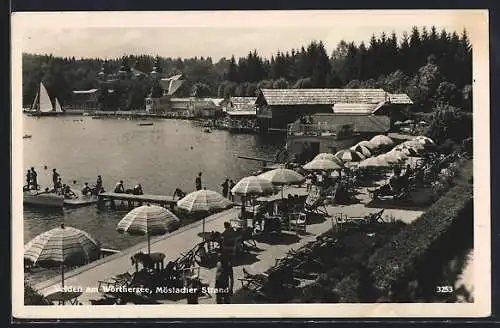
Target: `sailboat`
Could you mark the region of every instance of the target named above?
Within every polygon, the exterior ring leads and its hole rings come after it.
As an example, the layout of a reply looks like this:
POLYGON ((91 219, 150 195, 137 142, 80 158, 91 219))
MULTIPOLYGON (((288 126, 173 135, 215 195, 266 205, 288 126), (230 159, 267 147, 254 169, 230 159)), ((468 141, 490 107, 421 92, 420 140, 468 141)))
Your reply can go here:
POLYGON ((53 106, 47 91, 43 83, 40 83, 40 87, 34 100, 30 114, 33 116, 55 116, 64 113, 60 104, 57 98, 55 98, 55 106, 53 106))

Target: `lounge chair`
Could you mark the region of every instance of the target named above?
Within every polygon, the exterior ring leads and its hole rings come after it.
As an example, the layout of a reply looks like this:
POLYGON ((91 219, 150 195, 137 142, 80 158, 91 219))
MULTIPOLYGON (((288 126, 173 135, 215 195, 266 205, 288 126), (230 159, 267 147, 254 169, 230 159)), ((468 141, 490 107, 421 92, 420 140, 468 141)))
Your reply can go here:
POLYGON ((242 288, 251 290, 255 292, 260 293, 266 283, 268 278, 268 274, 252 274, 248 272, 244 267, 243 270, 243 278, 239 278, 237 279, 241 282, 242 288))
POLYGON ((295 231, 298 234, 305 234, 307 230, 307 215, 304 213, 293 213, 291 214, 290 215, 290 220, 289 222, 291 231, 295 231))
POLYGON ((323 194, 322 196, 321 188, 317 187, 313 187, 309 193, 304 204, 304 209, 306 213, 312 213, 329 216, 326 207, 324 203, 326 199, 326 198, 323 194))

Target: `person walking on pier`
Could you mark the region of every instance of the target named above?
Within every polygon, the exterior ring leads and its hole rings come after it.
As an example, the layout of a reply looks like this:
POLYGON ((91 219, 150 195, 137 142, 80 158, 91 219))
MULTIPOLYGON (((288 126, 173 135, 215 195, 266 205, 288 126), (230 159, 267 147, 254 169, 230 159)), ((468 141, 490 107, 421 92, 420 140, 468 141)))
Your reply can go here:
POLYGON ((227 177, 224 182, 221 185, 222 189, 222 193, 225 199, 226 198, 228 197, 229 187, 229 180, 227 177))
POLYGON ((201 180, 202 172, 199 172, 197 178, 196 176, 195 182, 196 190, 198 191, 202 189, 202 182, 201 180))
POLYGON ((32 183, 31 186, 33 190, 38 190, 37 176, 37 172, 35 171, 34 167, 31 167, 31 179, 32 183))

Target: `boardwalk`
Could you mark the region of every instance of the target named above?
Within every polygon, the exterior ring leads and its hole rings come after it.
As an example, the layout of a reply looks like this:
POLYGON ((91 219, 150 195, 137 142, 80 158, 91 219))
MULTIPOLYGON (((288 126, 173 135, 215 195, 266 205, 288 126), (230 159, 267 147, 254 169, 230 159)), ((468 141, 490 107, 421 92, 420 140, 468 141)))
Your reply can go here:
MULTIPOLYGON (((293 234, 284 234, 279 241, 259 241, 257 245, 259 250, 243 257, 236 263, 234 268, 235 292, 242 287, 237 278, 243 277, 242 267, 253 273, 264 271, 275 264, 276 258, 283 257, 291 249, 296 249, 310 241, 314 240, 316 236, 332 228, 332 224, 331 216, 322 219, 307 226, 307 234, 303 236, 297 236, 293 234)), ((66 273, 65 285, 85 288, 90 287, 97 287, 98 280, 102 280, 127 271, 133 272, 133 268, 129 257, 140 250, 145 251, 147 246, 145 242, 121 252, 66 273)), ((162 252, 166 254, 165 263, 178 257, 181 252, 185 252, 192 248, 200 239, 197 234, 201 231, 202 222, 197 222, 184 227, 172 234, 152 239, 151 246, 153 252, 162 252)), ((379 210, 375 208, 367 208, 362 204, 367 202, 366 190, 363 190, 363 203, 348 206, 327 206, 328 214, 332 216, 338 213, 357 217, 379 210)), ((223 231, 223 222, 236 218, 240 208, 233 208, 206 218, 206 231, 223 231)), ((421 215, 422 211, 413 211, 393 209, 386 209, 385 214, 409 223, 421 215)), ((41 293, 46 294, 50 293, 60 286, 60 277, 56 277, 35 286, 41 293)), ((214 287, 215 269, 202 268, 200 274, 203 281, 214 287)), ((101 296, 96 293, 83 293, 79 300, 84 304, 88 304, 90 299, 97 299, 101 296)), ((199 303, 214 303, 214 298, 200 298, 199 303)), ((185 303, 186 299, 180 299, 178 303, 185 303)), ((168 303, 173 301, 163 301, 168 303)))

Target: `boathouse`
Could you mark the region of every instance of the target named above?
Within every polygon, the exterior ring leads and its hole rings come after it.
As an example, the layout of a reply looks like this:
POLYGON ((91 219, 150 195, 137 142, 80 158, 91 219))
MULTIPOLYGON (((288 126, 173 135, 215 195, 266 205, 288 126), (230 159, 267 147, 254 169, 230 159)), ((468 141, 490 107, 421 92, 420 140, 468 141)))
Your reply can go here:
POLYGON ((230 97, 226 99, 221 103, 221 104, 223 108, 223 111, 227 112, 232 111, 240 111, 238 110, 248 111, 255 110, 256 108, 255 102, 257 98, 258 97, 230 97))
MULTIPOLYGON (((163 114, 168 112, 187 111, 189 108, 181 106, 186 102, 181 102, 181 104, 177 101, 172 101, 174 96, 178 92, 185 82, 184 76, 180 74, 167 78, 156 79, 153 83, 150 95, 145 100, 146 112, 150 113, 163 114)), ((158 73, 154 68, 153 73, 158 73)))
POLYGON ((72 91, 72 96, 71 103, 64 107, 66 111, 77 110, 101 110, 100 95, 101 93, 99 89, 90 89, 88 90, 76 90, 72 91))
POLYGON ((269 130, 276 130, 287 131, 287 125, 295 121, 300 118, 304 119, 311 115, 318 114, 340 114, 365 115, 385 115, 392 117, 399 114, 402 108, 412 104, 411 100, 404 94, 390 94, 382 89, 261 89, 255 102, 257 109, 257 118, 260 126, 264 131, 269 130))

